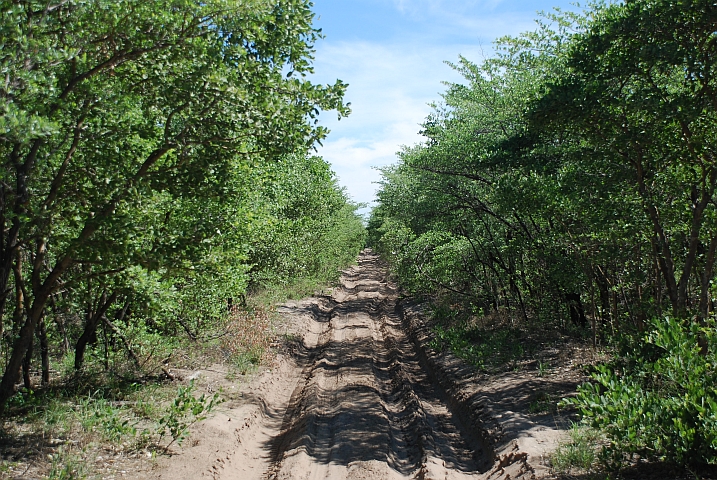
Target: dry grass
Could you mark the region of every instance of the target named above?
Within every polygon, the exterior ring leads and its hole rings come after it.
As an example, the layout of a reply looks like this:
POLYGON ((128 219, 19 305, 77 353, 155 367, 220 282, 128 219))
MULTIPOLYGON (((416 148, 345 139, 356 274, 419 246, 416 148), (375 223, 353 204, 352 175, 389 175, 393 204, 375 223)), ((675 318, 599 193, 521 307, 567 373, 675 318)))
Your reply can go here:
POLYGON ((221 348, 243 375, 264 361, 269 353, 273 337, 273 318, 275 314, 275 307, 255 306, 249 309, 241 309, 235 308, 229 317, 225 326, 225 333, 221 338, 221 348))

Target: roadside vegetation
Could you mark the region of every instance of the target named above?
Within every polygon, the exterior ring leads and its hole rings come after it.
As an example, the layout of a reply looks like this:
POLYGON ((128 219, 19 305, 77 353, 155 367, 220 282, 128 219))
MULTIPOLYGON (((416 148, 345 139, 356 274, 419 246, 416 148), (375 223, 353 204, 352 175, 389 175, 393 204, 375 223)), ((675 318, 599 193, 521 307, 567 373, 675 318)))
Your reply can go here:
MULTIPOLYGON (((572 430, 573 446, 563 446, 554 456, 555 465, 616 470, 643 462, 658 462, 696 471, 717 463, 717 412, 715 320, 715 259, 717 244, 717 5, 707 1, 634 0, 592 4, 580 14, 557 11, 542 15, 535 31, 496 41, 494 56, 477 63, 463 57, 453 67, 465 77, 462 83, 450 85, 423 124, 423 142, 402 149, 397 165, 384 168, 378 203, 369 220, 369 243, 386 258, 405 291, 432 300, 439 320, 435 342, 484 369, 531 354, 521 336, 570 335, 608 353, 611 359, 594 369, 590 380, 566 403, 581 412, 583 425, 572 430)), ((536 360, 534 367, 541 372, 546 365, 536 360)))
POLYGON ((231 364, 235 375, 245 374, 257 366, 271 345, 273 303, 293 294, 307 294, 337 279, 339 269, 354 261, 366 238, 362 220, 325 161, 311 153, 328 132, 316 123, 320 114, 348 115, 344 84, 316 85, 309 81, 314 43, 319 39, 308 0, 56 1, 3 2, 0 23, 2 82, 0 86, 0 150, 5 161, 0 178, 0 395, 2 476, 29 459, 34 473, 56 478, 77 478, 108 465, 95 447, 100 444, 138 456, 162 454, 185 438, 188 428, 223 400, 221 392, 199 392, 188 378, 179 384, 176 369, 190 369, 215 361, 231 364))

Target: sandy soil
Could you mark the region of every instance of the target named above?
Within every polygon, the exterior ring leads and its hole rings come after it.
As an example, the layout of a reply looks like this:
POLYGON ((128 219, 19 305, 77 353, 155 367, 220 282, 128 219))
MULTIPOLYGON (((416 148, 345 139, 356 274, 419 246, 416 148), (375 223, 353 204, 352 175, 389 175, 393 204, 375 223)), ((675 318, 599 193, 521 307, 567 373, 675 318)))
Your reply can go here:
POLYGON ((536 392, 550 391, 556 396, 574 389, 576 380, 566 376, 539 379, 529 373, 512 373, 486 379, 449 354, 439 354, 428 347, 428 329, 418 307, 402 303, 377 257, 367 250, 360 256, 358 265, 344 272, 341 284, 330 295, 287 304, 279 309, 286 321, 289 342, 270 367, 245 386, 236 400, 223 404, 218 413, 196 427, 177 455, 160 459, 151 471, 137 472, 136 478, 181 479, 420 479, 519 479, 540 478, 549 474, 542 459, 562 434, 566 422, 552 414, 534 415, 527 412, 536 392))

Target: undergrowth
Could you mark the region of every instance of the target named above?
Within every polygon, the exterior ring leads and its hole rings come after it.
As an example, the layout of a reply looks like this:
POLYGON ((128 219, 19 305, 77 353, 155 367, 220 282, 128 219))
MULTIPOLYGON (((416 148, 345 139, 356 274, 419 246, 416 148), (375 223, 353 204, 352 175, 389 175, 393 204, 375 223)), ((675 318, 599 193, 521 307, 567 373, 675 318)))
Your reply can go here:
POLYGON ((549 374, 552 368, 550 357, 558 353, 567 342, 572 343, 576 341, 580 344, 584 343, 584 332, 568 331, 561 333, 553 329, 549 331, 540 323, 526 324, 496 312, 486 315, 481 312, 475 314, 460 306, 453 308, 439 305, 434 307, 431 316, 434 321, 433 336, 430 347, 438 351, 450 350, 456 356, 485 372, 493 372, 522 369, 526 367, 537 370, 537 375, 543 377, 549 374))
POLYGON ((101 342, 89 346, 82 371, 75 371, 73 355, 56 356, 51 359, 51 369, 54 373, 49 386, 22 391, 11 399, 5 414, 4 428, 0 432, 0 476, 16 476, 33 468, 31 473, 54 479, 72 479, 111 474, 111 470, 98 472, 95 460, 110 455, 152 460, 178 446, 186 439, 192 426, 210 414, 227 396, 227 392, 202 393, 192 380, 183 383, 178 370, 199 370, 215 363, 227 364, 230 380, 252 373, 269 358, 276 335, 275 325, 278 318, 275 305, 289 299, 330 292, 330 287, 316 279, 302 278, 282 286, 274 285, 255 290, 241 305, 235 305, 224 320, 192 332, 195 338, 162 340, 158 335, 128 332, 138 362, 119 352, 108 353, 101 342))
POLYGON ((580 387, 576 397, 565 400, 565 404, 574 405, 583 413, 585 423, 603 432, 608 440, 603 449, 604 460, 610 467, 619 468, 631 464, 637 458, 691 467, 717 464, 717 338, 713 319, 703 327, 695 322, 666 318, 652 320, 651 329, 644 334, 641 342, 633 342, 632 348, 610 364, 602 365, 593 373, 591 381, 580 387))
POLYGON ((430 346, 438 351, 448 348, 457 356, 477 367, 484 370, 491 370, 524 358, 526 351, 521 339, 521 331, 513 328, 495 329, 486 329, 464 325, 444 326, 440 325, 436 326, 434 332, 435 336, 430 346))

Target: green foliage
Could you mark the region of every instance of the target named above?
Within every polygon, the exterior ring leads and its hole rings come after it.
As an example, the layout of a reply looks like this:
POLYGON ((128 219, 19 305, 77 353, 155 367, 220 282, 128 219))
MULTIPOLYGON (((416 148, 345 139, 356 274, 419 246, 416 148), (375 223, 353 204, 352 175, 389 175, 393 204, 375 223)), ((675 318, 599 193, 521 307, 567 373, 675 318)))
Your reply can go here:
POLYGON ((7 160, 1 178, 0 207, 3 236, 0 251, 0 288, 9 293, 0 297, 0 330, 6 370, 0 388, 0 411, 13 391, 20 365, 38 330, 52 355, 74 360, 74 368, 128 374, 153 372, 168 358, 184 336, 196 341, 225 323, 230 305, 240 305, 248 290, 265 284, 282 285, 297 277, 324 281, 353 260, 365 241, 363 223, 324 159, 307 154, 328 132, 317 123, 320 113, 334 109, 340 117, 350 113, 343 100, 346 84, 317 85, 310 82, 315 41, 320 39, 309 0, 238 0, 132 2, 99 0, 90 2, 71 1, 53 5, 32 1, 7 5, 0 20, 4 55, 0 61, 6 79, 0 92, 7 101, 0 109, 0 149, 7 160))
POLYGON ((100 398, 98 399, 88 397, 80 403, 78 415, 80 421, 85 431, 99 431, 105 440, 112 442, 119 443, 124 437, 132 437, 138 432, 134 425, 130 423, 131 420, 122 409, 118 409, 105 399, 100 398))
POLYGON ((453 67, 464 76, 464 84, 451 84, 423 126, 424 141, 399 153, 400 164, 384 169, 378 205, 369 221, 370 242, 390 260, 401 282, 414 293, 447 295, 488 310, 504 306, 523 318, 554 322, 564 329, 567 317, 580 322, 569 304, 589 304, 596 322, 623 329, 642 328, 645 318, 669 310, 685 316, 689 305, 705 318, 717 247, 715 193, 717 179, 714 86, 714 19, 715 7, 707 1, 686 5, 662 0, 642 0, 627 3, 595 4, 581 15, 558 12, 545 15, 534 32, 497 40, 495 56, 476 65, 464 57, 453 67))
POLYGON ((484 370, 493 371, 504 368, 512 362, 523 359, 526 353, 521 339, 521 331, 509 328, 489 329, 468 326, 459 324, 447 327, 437 326, 434 330, 434 338, 431 342, 431 347, 439 351, 448 348, 457 356, 484 370))
MULTIPOLYGON (((462 83, 450 85, 423 124, 422 141, 399 152, 399 164, 384 169, 377 205, 368 223, 370 243, 388 260, 402 287, 468 314, 482 311, 482 324, 504 325, 505 316, 525 328, 553 326, 563 331, 591 326, 594 345, 613 337, 629 338, 636 348, 596 375, 593 383, 582 388, 578 401, 590 423, 608 436, 611 459, 620 464, 630 454, 684 464, 715 463, 714 325, 715 263, 717 256, 717 43, 715 36, 716 4, 710 1, 635 0, 624 2, 593 2, 580 15, 558 11, 543 15, 534 31, 496 41, 495 56, 476 64, 463 57, 453 66, 463 77, 462 83), (663 318, 668 311, 673 318, 650 326, 648 318, 663 318)), ((437 329, 435 342, 480 366, 497 354, 489 345, 503 342, 455 324, 437 329)))
POLYGON ((545 319, 561 321, 565 313, 555 303, 566 292, 579 291, 584 275, 579 256, 570 242, 559 236, 560 224, 554 220, 556 197, 565 196, 557 187, 562 181, 558 162, 545 158, 522 159, 520 145, 525 144, 526 110, 545 88, 544 83, 559 71, 564 62, 561 54, 570 26, 580 19, 569 15, 552 15, 536 32, 499 40, 497 56, 478 66, 463 58, 453 67, 465 77, 466 85, 452 84, 443 96, 444 101, 424 123, 424 142, 400 152, 400 165, 383 169, 384 179, 379 195, 380 203, 369 222, 369 236, 372 244, 390 261, 402 284, 414 293, 447 295, 460 302, 481 307, 486 312, 503 308, 519 311, 524 317, 533 312, 545 319))
POLYGON ((706 327, 686 323, 670 318, 653 322, 653 331, 645 335, 644 341, 655 348, 649 357, 638 353, 628 357, 625 365, 604 365, 592 375, 592 381, 580 387, 577 397, 564 401, 581 409, 585 422, 605 433, 610 443, 604 449, 611 461, 618 464, 628 460, 631 454, 638 454, 644 458, 663 460, 683 464, 717 463, 717 357, 717 337, 713 321, 706 327))
POLYGON ((194 396, 194 384, 192 380, 188 386, 180 386, 173 401, 168 407, 164 415, 159 420, 158 432, 161 438, 168 434, 171 439, 169 446, 176 442, 179 446, 188 433, 190 426, 199 421, 205 418, 220 401, 218 392, 208 399, 204 394, 198 397, 194 396))
POLYGON ((256 285, 268 285, 285 283, 289 280, 303 277, 333 280, 338 274, 339 269, 353 262, 365 241, 365 231, 361 219, 356 213, 359 206, 352 203, 338 185, 335 175, 325 161, 319 157, 290 156, 283 161, 268 167, 265 175, 274 180, 267 190, 265 200, 267 220, 255 230, 250 260, 253 265, 251 273, 252 282, 256 285))
POLYGON ((23 390, 20 394, 13 397, 10 405, 15 408, 22 410, 26 408, 31 407, 37 406, 41 399, 37 396, 33 390, 23 390))
POLYGON ((553 412, 557 411, 557 402, 549 393, 545 392, 539 392, 534 395, 532 400, 529 405, 528 410, 530 413, 537 414, 541 414, 549 412, 553 412))
POLYGON ((209 396, 196 394, 193 381, 172 391, 166 387, 131 385, 123 390, 109 391, 97 391, 80 398, 53 398, 47 401, 37 403, 30 411, 26 421, 39 423, 39 428, 49 438, 72 438, 81 446, 98 441, 109 442, 117 445, 122 444, 131 449, 144 449, 165 451, 174 443, 181 444, 194 424, 206 418, 222 400, 219 393, 209 396))
POLYGON ((80 459, 75 455, 60 448, 57 453, 51 455, 51 466, 48 479, 55 480, 75 480, 85 478, 85 467, 81 459, 80 459))

